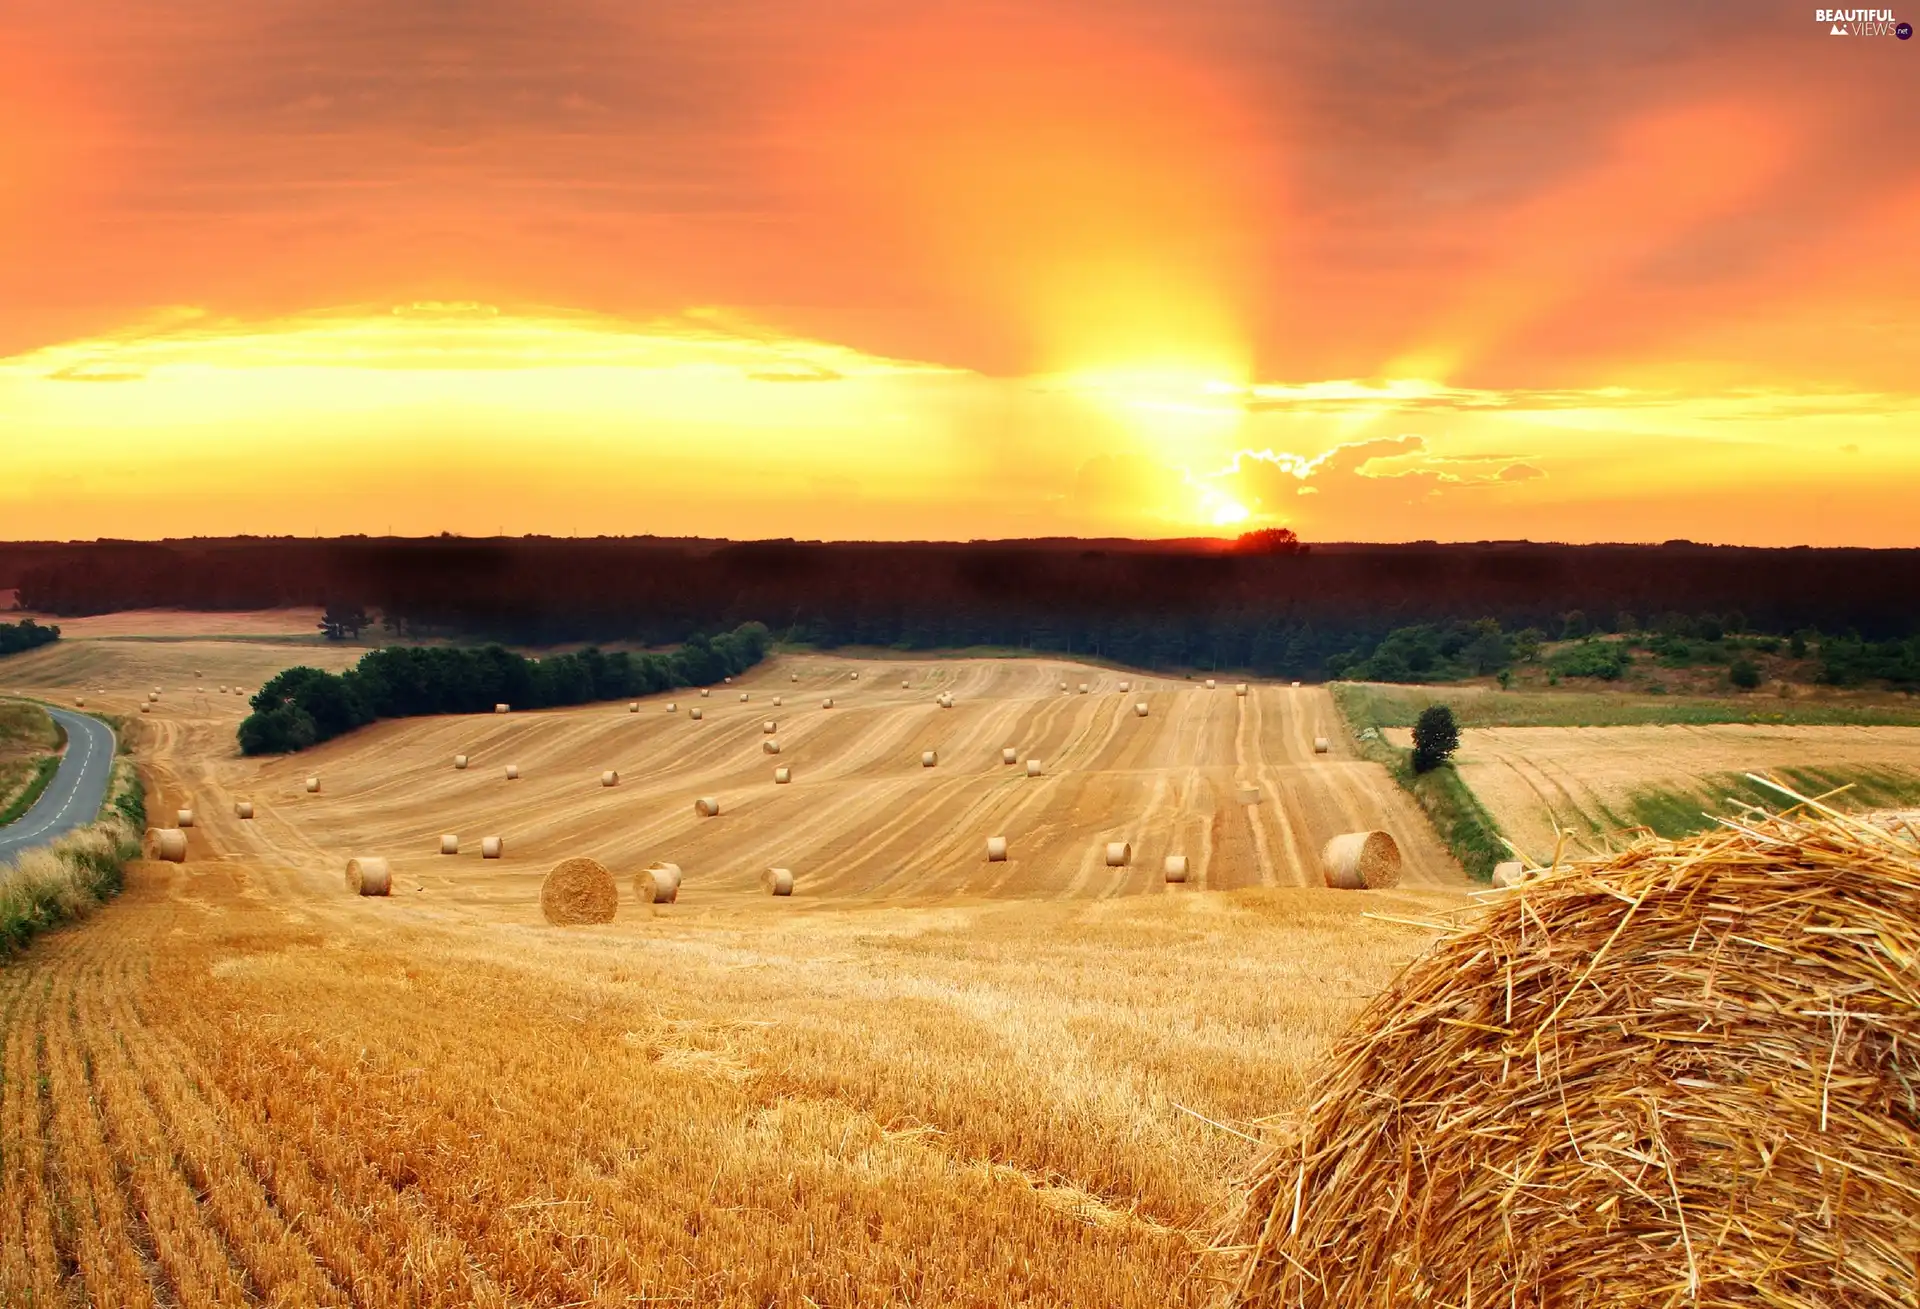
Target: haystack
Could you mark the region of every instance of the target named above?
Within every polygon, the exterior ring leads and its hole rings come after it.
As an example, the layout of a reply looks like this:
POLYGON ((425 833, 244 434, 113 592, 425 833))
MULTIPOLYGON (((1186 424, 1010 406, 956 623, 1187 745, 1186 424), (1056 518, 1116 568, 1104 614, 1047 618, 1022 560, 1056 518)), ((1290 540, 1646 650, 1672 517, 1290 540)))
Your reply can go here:
POLYGON ((614 920, 618 904, 617 888, 610 872, 599 862, 589 857, 567 858, 550 870, 543 880, 541 890, 541 908, 546 921, 555 925, 576 925, 606 923, 614 920))
POLYGON ((443 855, 457 855, 459 851, 459 837, 454 834, 445 834, 440 837, 439 853, 443 855))
POLYGON ((1163 865, 1164 882, 1180 884, 1187 881, 1189 866, 1187 856, 1170 855, 1165 857, 1163 865))
POLYGON ((699 692, 700 697, 707 698, 710 696, 710 690, 706 688, 701 688, 699 692))
POLYGON ((1237 1251, 1230 1304, 1250 1309, 1308 1306, 1374 1309, 1411 1305, 1865 1309, 1920 1303, 1920 843, 1809 806, 1777 817, 1757 814, 1681 842, 1645 837, 1622 852, 1551 871, 1490 902, 1415 961, 1333 1047, 1310 1102, 1261 1164, 1225 1245, 1237 1251))
POLYGON ((85 708, 85 700, 83 696, 75 696, 74 703, 76 707, 85 708))
POLYGON ((1089 683, 1082 683, 1078 684, 1078 694, 1089 694, 1089 683))
POLYGON ((741 692, 739 698, 740 702, 745 703, 749 702, 750 697, 750 693, 746 692, 741 692))
POLYGON ((790 869, 778 867, 770 867, 762 873, 762 884, 769 894, 776 897, 786 897, 792 895, 794 887, 794 876, 790 869))
POLYGON ((993 862, 1005 861, 1008 856, 1008 841, 1004 836, 995 836, 987 839, 986 846, 986 853, 988 861, 993 862))
POLYGON ((1296 689, 1301 686, 1301 682, 1297 680, 1290 681, 1290 687, 1296 689))
POLYGON ((318 794, 321 790, 321 780, 316 776, 310 776, 305 779, 304 785, 305 791, 309 794, 318 794))
POLYGON ((1130 865, 1131 855, 1131 848, 1129 842, 1108 842, 1105 848, 1105 861, 1108 867, 1124 867, 1130 865))
POLYGON ((391 891, 392 877, 388 859, 377 857, 358 857, 350 859, 347 864, 345 877, 347 889, 354 894, 364 896, 389 896, 391 891))
POLYGON ((1317 736, 1313 738, 1313 749, 1316 754, 1325 754, 1330 752, 1330 740, 1323 736, 1317 736))
POLYGON ((669 883, 675 898, 684 878, 682 867, 675 862, 656 860, 649 864, 646 871, 655 875, 669 883))
POLYGON ((910 689, 910 681, 907 679, 903 679, 901 683, 902 689, 910 689))
POLYGON ((1248 695, 1249 688, 1247 683, 1240 683, 1235 685, 1235 694, 1239 697, 1244 697, 1248 695))
POLYGON ((235 817, 240 820, 252 820, 254 816, 254 807, 252 803, 247 801, 236 801, 234 805, 235 817))
POLYGON ((469 757, 464 754, 458 754, 454 756, 453 765, 456 770, 465 770, 469 764, 469 757))
POLYGON ((922 751, 921 758, 921 763, 923 767, 934 767, 937 763, 937 753, 932 750, 922 751))
POLYGON ((612 787, 617 786, 620 778, 616 770, 605 770, 601 775, 600 782, 603 787, 612 787))
POLYGON ((791 768, 783 766, 777 767, 774 771, 774 782, 777 784, 789 784, 791 780, 791 768))
POLYGON ((834 701, 830 696, 822 700, 822 709, 830 709, 834 707, 834 701))
POLYGON ((1261 797, 1259 789, 1255 786, 1247 785, 1240 785, 1236 793, 1238 802, 1243 805, 1250 805, 1259 803, 1261 797))
POLYGON ((723 684, 729 685, 733 682, 731 676, 723 676, 723 684))
POLYGON ((670 904, 676 902, 680 881, 677 866, 656 864, 635 874, 633 885, 636 898, 642 904, 670 904))
POLYGON ((195 811, 190 808, 182 808, 176 811, 176 826, 182 829, 189 829, 193 827, 195 822, 195 811))
POLYGON ((700 707, 696 706, 690 710, 689 718, 694 721, 699 721, 703 719, 703 711, 700 707))
POLYGON ((1518 885, 1526 880, 1525 864, 1521 861, 1515 860, 1497 863, 1492 874, 1492 884, 1497 887, 1506 888, 1518 885))
POLYGON ((151 712, 151 703, 140 703, 140 712, 143 714, 147 714, 151 712))
POLYGON ((1126 680, 1122 680, 1118 684, 1117 688, 1119 692, 1126 693, 1131 690, 1131 686, 1130 682, 1126 680))
POLYGON ((639 702, 635 701, 629 703, 629 714, 638 714, 640 707, 639 702))
POLYGON ((773 735, 777 730, 777 723, 773 720, 765 720, 762 727, 763 734, 773 735))
POLYGON ((671 713, 677 712, 677 702, 668 702, 665 707, 666 712, 671 713))
POLYGON ((510 712, 510 706, 505 703, 495 703, 494 708, 494 714, 506 714, 510 712))
POLYGON ((765 739, 762 744, 763 752, 769 755, 778 755, 780 752, 780 746, 777 740, 769 739, 765 739))
POLYGON ((517 780, 521 777, 519 767, 515 764, 509 764, 505 766, 504 775, 506 780, 517 780))
POLYGON ((1338 889, 1385 889, 1398 885, 1403 867, 1398 844, 1388 832, 1375 830, 1347 833, 1335 836, 1326 843, 1322 851, 1323 877, 1327 886, 1338 889))
POLYGON ((796 683, 800 680, 797 672, 790 674, 790 682, 796 683))
POLYGON ((721 810, 718 797, 704 796, 697 799, 695 803, 695 810, 697 815, 703 817, 711 817, 718 816, 721 810))
POLYGON ((145 834, 144 847, 144 857, 150 860, 179 863, 185 862, 187 851, 187 840, 185 832, 177 828, 148 828, 145 834))
POLYGON ((1030 758, 1025 761, 1025 772, 1028 777, 1037 777, 1042 775, 1043 770, 1042 761, 1036 758, 1030 758))
POLYGON ((851 680, 858 681, 860 675, 858 671, 851 672, 851 680))
POLYGON ((1210 678, 1205 681, 1205 689, 1212 690, 1216 689, 1216 680, 1210 678))
POLYGON ((499 836, 486 836, 482 838, 481 851, 483 859, 494 860, 502 859, 504 852, 503 838, 499 836))
POLYGON ((772 705, 775 707, 783 707, 783 697, 777 695, 772 698, 772 705))
POLYGON ((1003 765, 1011 765, 1018 762, 1018 753, 1016 749, 1012 747, 1007 747, 1002 750, 1001 754, 1003 765))
POLYGON ((1135 715, 1143 718, 1149 716, 1149 708, 1147 702, 1141 701, 1135 703, 1134 708, 1135 715))

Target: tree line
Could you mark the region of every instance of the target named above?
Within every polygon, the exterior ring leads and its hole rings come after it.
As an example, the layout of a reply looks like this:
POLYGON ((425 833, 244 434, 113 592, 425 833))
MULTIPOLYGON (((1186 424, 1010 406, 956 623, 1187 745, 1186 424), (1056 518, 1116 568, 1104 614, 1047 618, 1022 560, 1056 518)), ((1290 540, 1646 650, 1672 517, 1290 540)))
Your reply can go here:
POLYGON ((289 668, 271 678, 251 699, 252 712, 238 727, 238 741, 244 755, 295 752, 383 718, 490 712, 498 702, 529 710, 644 696, 677 687, 712 683, 761 663, 771 643, 767 627, 754 621, 712 638, 696 633, 671 653, 586 650, 540 659, 524 657, 495 644, 481 647, 392 647, 371 651, 344 673, 333 674, 308 666, 289 668))
POLYGON ((56 625, 41 625, 30 618, 17 623, 9 624, 0 623, 0 657, 16 654, 57 641, 60 637, 60 628, 56 625))

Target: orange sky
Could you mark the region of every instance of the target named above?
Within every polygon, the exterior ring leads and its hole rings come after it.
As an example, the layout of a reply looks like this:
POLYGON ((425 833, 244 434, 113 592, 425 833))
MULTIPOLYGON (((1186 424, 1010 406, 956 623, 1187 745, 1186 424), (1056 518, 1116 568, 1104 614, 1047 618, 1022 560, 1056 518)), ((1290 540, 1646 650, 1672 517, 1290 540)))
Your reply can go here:
POLYGON ((1310 539, 1509 538, 1920 545, 1920 149, 1920 41, 1840 36, 1791 5, 1283 4, 1270 0, 1077 0, 901 5, 868 0, 568 0, 441 5, 11 0, 0 42, 0 535, 17 538, 290 532, 581 532, 827 537, 1186 535, 1287 523, 1310 539))

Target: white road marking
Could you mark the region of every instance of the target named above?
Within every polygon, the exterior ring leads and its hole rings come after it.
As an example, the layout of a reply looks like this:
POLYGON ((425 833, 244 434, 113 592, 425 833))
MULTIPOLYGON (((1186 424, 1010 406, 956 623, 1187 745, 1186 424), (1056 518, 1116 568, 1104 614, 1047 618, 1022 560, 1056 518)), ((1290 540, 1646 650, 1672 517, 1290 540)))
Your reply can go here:
POLYGON ((87 777, 87 770, 98 734, 104 732, 111 735, 105 725, 88 716, 68 714, 57 710, 55 716, 65 724, 70 720, 81 724, 82 752, 76 765, 70 753, 56 771, 55 780, 57 784, 61 774, 67 772, 69 764, 75 764, 68 795, 58 810, 33 828, 18 832, 0 827, 0 847, 23 848, 34 838, 45 832, 60 822, 78 797, 87 777))

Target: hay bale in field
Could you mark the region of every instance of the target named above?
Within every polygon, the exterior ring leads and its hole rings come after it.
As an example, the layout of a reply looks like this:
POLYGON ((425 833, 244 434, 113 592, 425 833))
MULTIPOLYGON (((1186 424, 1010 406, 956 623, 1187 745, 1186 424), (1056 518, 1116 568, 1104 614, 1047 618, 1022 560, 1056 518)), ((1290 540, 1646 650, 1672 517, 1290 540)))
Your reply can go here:
POLYGON ((695 803, 696 814, 702 817, 712 817, 717 816, 721 813, 720 800, 716 797, 703 796, 697 799, 695 803))
POLYGON ((710 696, 710 690, 707 688, 701 688, 699 692, 700 697, 707 698, 710 696))
POLYGON ((345 880, 347 889, 354 894, 362 896, 387 896, 391 894, 392 877, 390 865, 387 858, 364 856, 349 859, 346 866, 345 880))
POLYGON ((796 683, 800 680, 797 672, 790 674, 790 682, 796 683))
POLYGON ((1216 689, 1216 679, 1208 678, 1205 682, 1206 689, 1211 690, 1216 689))
POLYGON ((1137 701, 1134 706, 1134 712, 1137 717, 1145 717, 1149 716, 1149 707, 1147 703, 1143 701, 1137 701))
POLYGON ((1078 685, 1078 694, 1089 694, 1089 684, 1083 682, 1078 685))
POLYGON ((1131 689, 1131 685, 1129 681, 1123 680, 1118 683, 1117 689, 1122 693, 1128 693, 1131 689))
POLYGON ((236 801, 234 805, 235 817, 240 820, 252 820, 254 816, 254 805, 248 801, 236 801))
POLYGON ((740 702, 745 703, 749 702, 750 697, 750 693, 746 692, 741 692, 739 698, 740 702))
POLYGON ((218 686, 218 693, 223 695, 228 693, 228 687, 225 683, 218 686))
POLYGON ((954 700, 951 694, 944 693, 937 697, 937 704, 943 708, 950 709, 954 707, 954 700))
POLYGON ((998 862, 1005 861, 1008 856, 1008 840, 1003 836, 995 836, 987 838, 986 847, 986 857, 989 862, 998 862))
POLYGON ((76 696, 74 699, 74 703, 76 707, 85 708, 85 698, 82 696, 76 696))
POLYGON ((1025 772, 1028 777, 1037 777, 1042 775, 1043 770, 1042 761, 1036 758, 1030 758, 1025 761, 1025 772))
POLYGON ((835 706, 832 697, 823 698, 822 707, 824 709, 830 709, 835 706))
POLYGON ((1244 697, 1248 695, 1249 691, 1249 686, 1245 683, 1238 683, 1235 687, 1235 693, 1237 697, 1244 697))
POLYGON ((1059 684, 1059 690, 1066 693, 1069 689, 1068 683, 1062 680, 1059 684))
POLYGON ((723 676, 723 684, 729 685, 733 682, 731 676, 723 676))
POLYGON ((440 855, 457 855, 459 851, 459 837, 454 834, 444 834, 440 837, 439 850, 440 855))
POLYGON ((858 671, 851 672, 851 680, 858 681, 860 676, 858 671))
POLYGON ((773 720, 764 720, 762 728, 763 734, 771 735, 777 731, 777 723, 773 720))
POLYGON ((676 902, 680 883, 677 866, 656 864, 635 873, 633 884, 636 899, 642 904, 670 904, 676 902))
POLYGON ((695 706, 690 710, 689 717, 691 721, 701 721, 703 718, 703 711, 701 707, 695 706))
POLYGON ((673 862, 656 860, 648 865, 648 871, 656 874, 670 882, 675 896, 683 881, 684 875, 681 866, 673 862))
POLYGON ((775 707, 783 707, 783 697, 777 695, 772 698, 772 705, 775 707))
POLYGON ((144 847, 144 857, 150 860, 179 863, 185 862, 187 851, 187 839, 184 831, 174 828, 148 828, 145 834, 144 847))
POLYGON ((453 765, 456 770, 466 770, 469 764, 469 756, 462 754, 456 754, 453 759, 453 765))
POLYGON ((1317 736, 1313 738, 1313 751, 1317 754, 1325 754, 1330 752, 1330 742, 1329 738, 1322 736, 1317 736))
POLYGON ((305 779, 304 786, 306 793, 311 794, 318 794, 321 790, 321 780, 316 776, 310 776, 305 779))
POLYGON ((762 873, 762 887, 771 895, 777 897, 791 896, 794 888, 794 875, 788 868, 770 867, 762 873))
POLYGON ((1004 747, 1001 753, 1001 756, 1003 765, 1012 765, 1018 762, 1018 753, 1016 749, 1012 747, 1004 747))
POLYGON ((1920 1040, 1920 848, 1811 806, 1674 841, 1646 837, 1622 851, 1544 873, 1517 895, 1498 895, 1409 966, 1334 1045, 1303 1110, 1257 1169, 1224 1245, 1243 1252, 1228 1302, 1243 1309, 1467 1305, 1862 1309, 1919 1303, 1920 1123, 1913 1092, 1920 1040))
POLYGON ((932 750, 922 751, 920 760, 922 766, 928 768, 936 766, 937 762, 937 752, 932 750))
POLYGON ((775 784, 789 784, 791 781, 791 768, 782 765, 774 770, 774 779, 775 784))
POLYGON ((1124 867, 1129 865, 1131 860, 1131 848, 1128 842, 1120 841, 1107 843, 1105 850, 1105 861, 1108 867, 1124 867))
POLYGON ((902 679, 901 685, 902 689, 910 689, 910 680, 906 679, 902 679))
POLYGON ((1163 876, 1166 883, 1182 884, 1187 881, 1189 867, 1187 857, 1182 855, 1170 855, 1165 857, 1163 864, 1163 876))
POLYGON ((149 694, 148 701, 150 703, 156 703, 159 701, 161 693, 157 691, 155 691, 149 694))
POLYGON ((506 780, 517 780, 521 777, 519 767, 515 764, 505 765, 504 774, 506 780))
POLYGON ((635 701, 629 703, 629 714, 638 714, 640 707, 639 702, 635 701))
POLYGON ((506 714, 510 712, 510 706, 505 703, 496 703, 493 710, 495 714, 506 714))
POLYGON ((1340 834, 1330 839, 1322 849, 1323 878, 1327 886, 1338 889, 1384 889, 1399 885, 1402 869, 1401 854, 1396 840, 1386 831, 1373 830, 1340 834))
POLYGON ((595 859, 574 856, 560 862, 544 877, 541 888, 541 910, 547 922, 554 925, 580 925, 605 923, 614 920, 618 904, 617 888, 610 872, 595 859))
POLYGON ((617 786, 620 778, 616 770, 605 770, 601 775, 600 782, 603 787, 612 787, 617 786))
POLYGON ((1301 685, 1301 681, 1295 680, 1290 682, 1290 687, 1298 689, 1301 685))
POLYGON ((1237 801, 1243 805, 1250 805, 1259 803, 1261 798, 1260 791, 1256 786, 1248 785, 1242 785, 1237 788, 1237 801))
POLYGON ((150 713, 152 707, 150 703, 142 703, 140 706, 140 711, 142 714, 146 714, 150 713))
POLYGON ((666 712, 671 713, 677 712, 677 702, 668 702, 665 707, 666 712))
POLYGON ((1505 888, 1519 885, 1526 880, 1526 872, 1524 863, 1518 860, 1499 862, 1493 870, 1491 880, 1494 887, 1505 888))
POLYGON ((503 838, 499 836, 484 836, 482 840, 481 849, 483 859, 494 860, 502 859, 504 852, 503 838))
POLYGON ((777 740, 768 739, 763 741, 763 752, 768 755, 778 755, 780 752, 780 746, 777 740))
POLYGON ((181 808, 176 811, 176 826, 183 829, 191 829, 195 824, 195 811, 191 808, 181 808))

